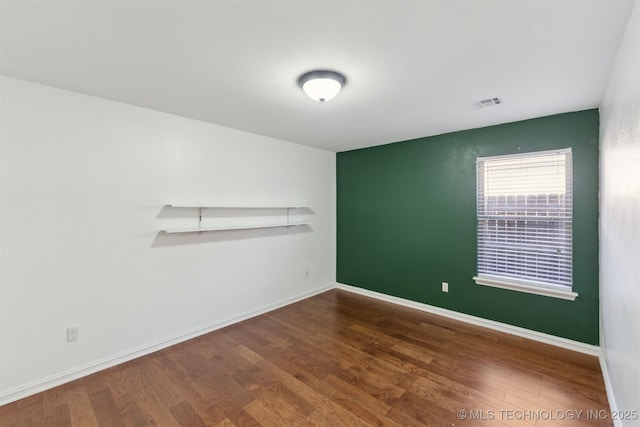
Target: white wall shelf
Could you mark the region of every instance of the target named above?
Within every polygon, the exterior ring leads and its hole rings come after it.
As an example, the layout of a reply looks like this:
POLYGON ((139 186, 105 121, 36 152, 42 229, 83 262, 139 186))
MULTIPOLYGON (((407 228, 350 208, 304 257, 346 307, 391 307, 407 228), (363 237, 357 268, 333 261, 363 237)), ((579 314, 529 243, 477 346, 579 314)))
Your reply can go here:
MULTIPOLYGON (((284 205, 256 206, 218 205, 206 206, 188 205, 166 204, 164 208, 174 208, 197 209, 198 223, 198 227, 170 228, 162 229, 161 232, 166 234, 183 233, 193 233, 212 232, 230 230, 244 230, 270 228, 291 227, 311 225, 311 221, 292 220, 291 215, 292 210, 312 209, 314 206, 282 206, 284 205), (276 222, 245 224, 241 223, 235 224, 205 225, 203 218, 203 211, 208 209, 215 210, 215 209, 234 210, 249 210, 253 212, 260 210, 275 210, 280 209, 286 211, 282 213, 282 221, 276 222)), ((237 217, 242 217, 242 214, 237 217)))
POLYGON ((264 209, 310 209, 314 208, 314 206, 287 205, 264 205, 260 206, 244 205, 213 205, 209 206, 201 205, 181 205, 168 204, 164 206, 167 208, 190 208, 213 209, 249 209, 253 210, 264 209))
POLYGON ((163 232, 168 234, 179 233, 209 232, 229 230, 256 229, 268 228, 289 227, 308 225, 313 224, 307 220, 306 222, 292 222, 286 223, 264 224, 242 225, 223 226, 215 227, 191 228, 176 229, 172 229, 160 230, 163 232))

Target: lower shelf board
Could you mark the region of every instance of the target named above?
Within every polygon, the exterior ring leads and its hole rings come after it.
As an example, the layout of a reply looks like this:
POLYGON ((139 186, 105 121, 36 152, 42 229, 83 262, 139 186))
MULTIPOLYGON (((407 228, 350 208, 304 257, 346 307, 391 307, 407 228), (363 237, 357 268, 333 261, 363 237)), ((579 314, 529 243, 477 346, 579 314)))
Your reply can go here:
POLYGON ((212 227, 192 228, 170 229, 159 230, 163 233, 169 234, 180 233, 193 233, 210 232, 230 230, 256 229, 269 228, 295 227, 296 226, 310 225, 311 222, 291 222, 287 223, 265 224, 241 225, 220 226, 212 227))

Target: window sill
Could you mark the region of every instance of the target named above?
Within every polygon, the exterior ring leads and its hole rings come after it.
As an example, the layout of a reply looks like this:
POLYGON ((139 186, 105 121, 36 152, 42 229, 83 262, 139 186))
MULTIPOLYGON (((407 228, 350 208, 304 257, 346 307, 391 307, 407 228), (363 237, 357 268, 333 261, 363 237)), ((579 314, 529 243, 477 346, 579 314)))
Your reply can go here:
POLYGON ((578 294, 570 290, 564 289, 560 287, 549 285, 528 283, 514 279, 491 276, 477 276, 472 278, 477 285, 489 286, 504 289, 517 291, 574 301, 578 295, 578 294))

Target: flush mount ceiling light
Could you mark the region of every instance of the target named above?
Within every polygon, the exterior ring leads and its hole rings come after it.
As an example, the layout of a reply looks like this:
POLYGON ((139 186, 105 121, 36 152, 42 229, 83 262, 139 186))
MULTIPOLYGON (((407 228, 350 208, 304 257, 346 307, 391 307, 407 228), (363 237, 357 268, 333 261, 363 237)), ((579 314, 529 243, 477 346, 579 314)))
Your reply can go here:
POLYGON ((345 76, 335 71, 323 70, 314 70, 301 75, 298 80, 298 84, 311 99, 318 101, 322 103, 335 97, 343 87, 346 81, 345 76))

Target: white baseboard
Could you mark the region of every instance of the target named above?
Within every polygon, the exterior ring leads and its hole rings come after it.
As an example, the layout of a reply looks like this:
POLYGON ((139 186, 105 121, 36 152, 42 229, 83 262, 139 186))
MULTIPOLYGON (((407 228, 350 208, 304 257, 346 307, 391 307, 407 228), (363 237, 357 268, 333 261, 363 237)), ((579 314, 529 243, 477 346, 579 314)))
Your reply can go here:
POLYGON ((210 324, 206 325, 132 349, 65 371, 35 381, 6 391, 0 394, 0 406, 4 405, 29 396, 120 364, 155 352, 171 346, 225 327, 277 309, 332 289, 335 285, 330 285, 308 292, 253 310, 210 324))
MULTIPOLYGON (((606 351, 604 347, 600 347, 599 358, 601 370, 605 386, 607 397, 609 404, 611 413, 618 413, 618 407, 613 393, 613 389, 609 375, 606 360, 606 351)), ((622 427, 622 420, 618 419, 612 419, 614 427, 622 427)))
POLYGON ((458 312, 422 303, 388 295, 340 283, 336 283, 336 288, 370 297, 437 315, 510 334, 541 342, 586 354, 596 356, 600 356, 599 347, 592 345, 535 331, 458 312))
POLYGON ((587 354, 600 357, 603 374, 611 409, 615 410, 615 401, 610 393, 611 387, 603 354, 599 351, 599 347, 518 327, 449 310, 344 284, 338 283, 334 285, 324 287, 283 300, 277 303, 262 307, 210 324, 206 325, 151 343, 80 366, 6 391, 0 394, 0 405, 6 404, 103 370, 205 334, 282 307, 330 290, 336 288, 445 317, 538 341, 587 354))

